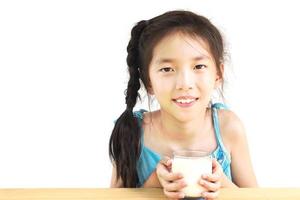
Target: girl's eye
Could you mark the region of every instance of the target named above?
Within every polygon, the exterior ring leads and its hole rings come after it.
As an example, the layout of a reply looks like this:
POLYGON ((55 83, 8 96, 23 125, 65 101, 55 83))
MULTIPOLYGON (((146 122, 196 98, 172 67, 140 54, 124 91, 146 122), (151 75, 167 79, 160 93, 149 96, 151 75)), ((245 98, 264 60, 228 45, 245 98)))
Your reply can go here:
POLYGON ((164 72, 168 72, 175 71, 171 68, 169 67, 166 67, 162 68, 158 71, 164 72))
POLYGON ((198 66, 197 64, 194 68, 194 69, 198 69, 199 70, 207 67, 205 66, 207 65, 200 64, 198 66))

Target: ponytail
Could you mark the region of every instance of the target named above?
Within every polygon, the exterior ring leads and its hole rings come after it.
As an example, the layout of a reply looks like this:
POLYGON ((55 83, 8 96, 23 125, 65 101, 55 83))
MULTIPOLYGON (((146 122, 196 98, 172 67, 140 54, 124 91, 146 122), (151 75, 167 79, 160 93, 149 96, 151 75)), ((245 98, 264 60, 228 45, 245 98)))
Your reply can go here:
POLYGON ((109 143, 109 153, 110 159, 114 162, 116 169, 117 175, 117 179, 121 178, 124 187, 137 187, 139 182, 138 178, 137 169, 137 164, 140 154, 141 149, 140 145, 141 139, 141 135, 137 120, 133 114, 133 109, 136 104, 139 94, 138 92, 140 88, 140 79, 139 68, 141 64, 140 60, 139 49, 139 40, 142 33, 147 24, 147 21, 140 21, 132 30, 131 35, 131 39, 127 47, 127 53, 128 51, 127 60, 128 69, 130 76, 126 91, 126 109, 117 120, 111 135, 109 143))

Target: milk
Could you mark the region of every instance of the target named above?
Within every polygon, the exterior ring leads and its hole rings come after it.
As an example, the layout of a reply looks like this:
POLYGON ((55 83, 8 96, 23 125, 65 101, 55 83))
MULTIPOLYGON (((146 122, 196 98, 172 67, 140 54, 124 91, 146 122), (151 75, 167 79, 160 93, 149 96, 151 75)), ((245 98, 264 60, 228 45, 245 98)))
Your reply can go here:
POLYGON ((206 190, 201 186, 198 183, 200 179, 202 174, 211 174, 212 172, 212 161, 211 157, 206 155, 204 156, 197 157, 195 156, 191 157, 183 156, 177 156, 175 152, 173 163, 172 161, 172 172, 178 173, 176 172, 178 172, 182 174, 187 185, 182 191, 183 191, 186 197, 200 197, 202 192, 206 190))

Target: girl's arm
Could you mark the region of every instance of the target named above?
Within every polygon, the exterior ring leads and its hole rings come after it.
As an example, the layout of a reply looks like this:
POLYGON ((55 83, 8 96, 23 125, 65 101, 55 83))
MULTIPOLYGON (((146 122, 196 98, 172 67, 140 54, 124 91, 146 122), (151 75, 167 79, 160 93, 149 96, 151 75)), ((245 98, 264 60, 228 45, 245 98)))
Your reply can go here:
POLYGON ((233 144, 231 152, 232 160, 232 173, 233 181, 240 187, 256 187, 258 186, 257 182, 252 165, 249 151, 247 139, 244 131, 241 126, 241 132, 237 135, 236 139, 233 144))
MULTIPOLYGON (((224 124, 225 128, 224 136, 230 149, 231 155, 231 170, 233 181, 238 187, 256 187, 258 186, 255 174, 252 165, 246 135, 244 127, 242 123, 238 117, 234 113, 230 111, 226 111, 225 118, 226 123, 224 124)), ((224 177, 222 186, 227 187, 234 187, 233 183, 225 177, 224 177)))
POLYGON ((154 171, 146 181, 142 187, 147 188, 160 188, 162 187, 158 179, 156 171, 154 171))

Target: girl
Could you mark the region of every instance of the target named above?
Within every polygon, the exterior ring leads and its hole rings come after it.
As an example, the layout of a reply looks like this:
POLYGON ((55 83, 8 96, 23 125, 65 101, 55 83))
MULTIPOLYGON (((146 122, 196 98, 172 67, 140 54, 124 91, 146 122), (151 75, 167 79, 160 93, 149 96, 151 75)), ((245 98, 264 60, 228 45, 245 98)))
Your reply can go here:
POLYGON ((240 119, 232 112, 222 108, 222 104, 212 104, 210 100, 214 90, 221 90, 223 85, 224 59, 223 40, 219 31, 207 18, 188 11, 171 11, 146 21, 140 21, 132 29, 131 38, 127 47, 128 54, 127 61, 130 77, 126 92, 126 109, 116 121, 109 143, 109 152, 113 165, 111 187, 162 187, 165 194, 168 198, 183 198, 184 194, 180 191, 186 184, 181 174, 172 173, 171 167, 172 163, 172 152, 183 149, 196 150, 200 149, 211 152, 213 159, 213 174, 199 177, 199 184, 206 188, 208 192, 204 192, 203 196, 209 199, 216 198, 221 187, 256 187, 257 183, 252 167, 244 129, 240 119), (154 96, 160 105, 160 109, 152 112, 141 110, 133 112, 134 107, 139 96, 140 83, 143 84, 148 94, 154 96))

